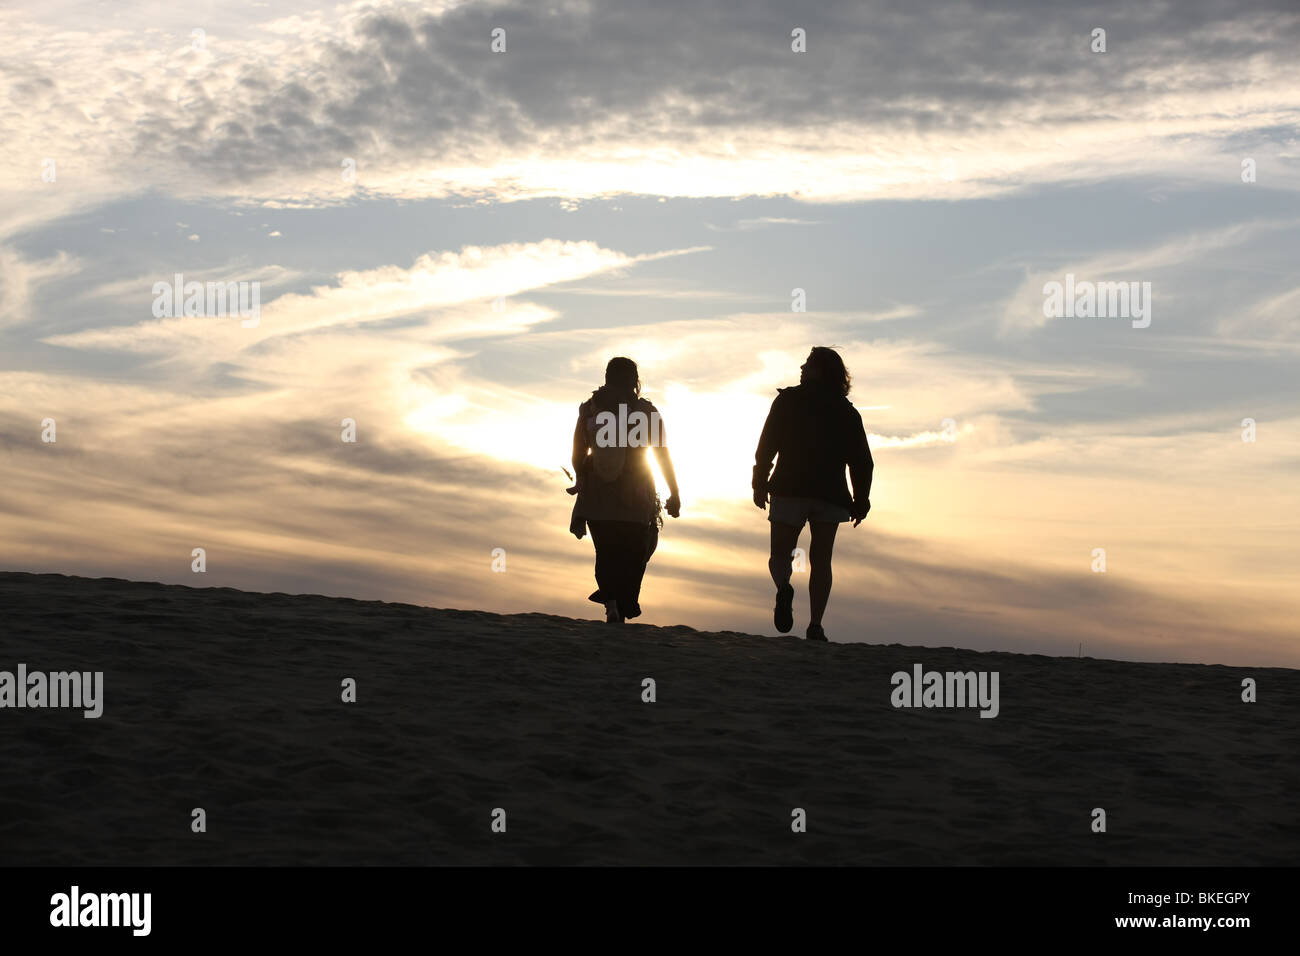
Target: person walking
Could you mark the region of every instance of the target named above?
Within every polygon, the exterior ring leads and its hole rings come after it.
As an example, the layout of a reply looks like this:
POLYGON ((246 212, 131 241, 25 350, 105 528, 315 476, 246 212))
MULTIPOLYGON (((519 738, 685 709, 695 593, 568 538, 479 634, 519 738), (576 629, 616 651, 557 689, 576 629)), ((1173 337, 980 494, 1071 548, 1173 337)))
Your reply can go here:
POLYGON ((608 623, 619 623, 640 616, 639 594, 649 559, 656 547, 664 509, 673 519, 680 516, 679 491, 661 417, 654 405, 642 396, 637 363, 626 357, 615 357, 606 364, 605 384, 580 406, 573 436, 572 461, 576 483, 568 491, 576 496, 569 530, 580 539, 589 528, 596 551, 595 574, 598 589, 588 598, 604 606, 608 623), (648 457, 652 451, 669 488, 670 498, 661 505, 648 457))
POLYGON ((770 541, 769 571, 776 588, 774 625, 781 634, 793 629, 792 557, 805 522, 810 525, 809 576, 810 619, 805 638, 812 641, 828 641, 822 623, 832 585, 832 556, 838 525, 851 520, 856 528, 871 510, 869 494, 875 468, 860 414, 848 399, 852 380, 840 355, 830 347, 814 347, 801 367, 800 385, 778 390, 758 442, 752 484, 754 505, 769 509, 770 541), (852 494, 845 480, 846 465, 852 482, 852 494))

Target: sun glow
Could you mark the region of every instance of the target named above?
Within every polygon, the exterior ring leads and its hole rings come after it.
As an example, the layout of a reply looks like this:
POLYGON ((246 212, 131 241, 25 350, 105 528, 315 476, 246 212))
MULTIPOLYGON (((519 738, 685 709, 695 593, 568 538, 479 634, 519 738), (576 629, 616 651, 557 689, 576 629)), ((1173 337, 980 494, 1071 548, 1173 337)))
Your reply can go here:
MULTIPOLYGON (((409 397, 414 407, 404 421, 411 430, 463 451, 554 472, 569 465, 576 407, 583 396, 569 402, 537 400, 521 396, 482 396, 483 400, 418 385, 409 397)), ((748 498, 754 450, 768 409, 768 400, 746 391, 696 392, 681 384, 669 384, 656 404, 662 415, 664 433, 685 502, 744 499, 748 498)), ((658 485, 666 498, 667 485, 660 475, 658 485)))

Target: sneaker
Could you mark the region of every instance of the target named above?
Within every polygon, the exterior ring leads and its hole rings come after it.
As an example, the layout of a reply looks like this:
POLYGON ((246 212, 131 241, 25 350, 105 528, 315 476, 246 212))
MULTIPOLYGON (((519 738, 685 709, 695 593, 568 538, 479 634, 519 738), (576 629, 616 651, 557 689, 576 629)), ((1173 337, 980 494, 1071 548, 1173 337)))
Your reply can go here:
POLYGON ((806 639, 812 641, 829 642, 822 625, 810 624, 806 632, 806 639))
POLYGON ((792 585, 787 584, 777 589, 776 601, 774 611, 774 625, 779 633, 787 633, 793 628, 793 608, 794 590, 792 585))
POLYGON ((623 623, 624 619, 619 610, 618 603, 616 600, 612 599, 605 604, 606 612, 606 623, 623 623))

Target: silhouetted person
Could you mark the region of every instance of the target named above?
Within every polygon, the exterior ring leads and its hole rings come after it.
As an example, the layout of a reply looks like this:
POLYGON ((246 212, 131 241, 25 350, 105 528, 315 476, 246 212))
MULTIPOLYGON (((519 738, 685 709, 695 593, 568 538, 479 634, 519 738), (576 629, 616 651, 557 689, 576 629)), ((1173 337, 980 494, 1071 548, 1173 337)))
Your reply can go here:
POLYGON ((589 527, 596 550, 595 573, 598 589, 589 598, 606 606, 606 622, 619 623, 640 615, 639 594, 647 564, 657 545, 661 507, 647 450, 652 448, 671 493, 663 508, 675 519, 681 511, 677 482, 658 410, 642 396, 637 365, 629 358, 617 357, 610 360, 605 371, 605 384, 580 406, 573 439, 574 486, 568 491, 577 496, 569 529, 580 539, 589 527))
POLYGON ((760 509, 767 505, 770 492, 771 549, 768 568, 777 590, 773 622, 780 633, 788 633, 793 627, 792 555, 805 522, 811 525, 809 594, 811 615, 806 635, 807 640, 827 641, 822 622, 832 583, 831 561, 838 524, 852 519, 855 528, 870 511, 869 496, 874 467, 861 417, 847 397, 852 381, 840 355, 831 348, 814 347, 801 368, 800 385, 778 390, 759 440, 753 477, 753 500, 760 509), (844 479, 847 465, 853 483, 852 496, 844 479))

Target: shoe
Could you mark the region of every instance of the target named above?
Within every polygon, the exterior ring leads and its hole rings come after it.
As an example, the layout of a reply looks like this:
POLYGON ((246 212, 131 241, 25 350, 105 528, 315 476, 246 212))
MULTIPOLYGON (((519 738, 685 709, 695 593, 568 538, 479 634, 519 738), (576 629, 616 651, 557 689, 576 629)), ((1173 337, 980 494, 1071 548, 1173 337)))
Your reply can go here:
POLYGON ((618 603, 616 600, 612 599, 605 604, 606 612, 606 623, 613 623, 620 624, 625 621, 619 610, 618 603))
POLYGON ((829 642, 822 625, 809 624, 806 634, 806 639, 812 641, 829 642))
POLYGON ((787 633, 793 628, 793 606, 794 590, 792 585, 787 584, 777 589, 776 601, 774 611, 774 625, 779 633, 787 633))

